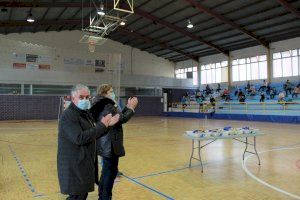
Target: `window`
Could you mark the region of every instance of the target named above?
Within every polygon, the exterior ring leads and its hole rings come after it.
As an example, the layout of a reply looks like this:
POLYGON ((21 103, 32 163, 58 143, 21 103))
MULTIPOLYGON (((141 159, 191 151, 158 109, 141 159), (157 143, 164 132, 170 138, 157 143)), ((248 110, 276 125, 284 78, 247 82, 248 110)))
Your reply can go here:
POLYGON ((291 50, 282 52, 274 53, 273 56, 273 77, 276 78, 281 77, 298 76, 300 75, 299 71, 300 66, 299 61, 300 63, 300 49, 293 49, 295 50, 291 50))
POLYGON ((215 83, 228 82, 228 61, 221 61, 223 62, 214 63, 203 65, 201 67, 201 84, 208 84, 215 83))
POLYGON ((247 58, 237 59, 232 61, 232 80, 233 82, 238 81, 255 80, 262 79, 266 79, 267 77, 267 59, 266 55, 260 55, 262 56, 258 56, 247 58))
POLYGON ((179 69, 175 70, 175 75, 176 79, 187 79, 187 73, 192 73, 193 85, 198 85, 198 73, 197 66, 193 66, 195 67, 190 67, 182 69, 179 69))

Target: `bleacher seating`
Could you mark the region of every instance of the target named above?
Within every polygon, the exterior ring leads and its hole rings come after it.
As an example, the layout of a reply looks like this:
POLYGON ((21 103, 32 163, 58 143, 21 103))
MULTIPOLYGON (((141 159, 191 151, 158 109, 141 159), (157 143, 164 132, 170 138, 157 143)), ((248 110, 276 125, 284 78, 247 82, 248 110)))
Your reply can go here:
MULTIPOLYGON (((300 107, 300 96, 292 98, 291 94, 285 97, 286 104, 282 104, 278 103, 278 94, 284 91, 282 81, 277 83, 271 83, 271 88, 275 88, 276 92, 274 99, 270 99, 270 95, 266 95, 265 102, 263 103, 259 103, 260 97, 260 93, 258 90, 262 84, 252 84, 255 86, 257 93, 253 96, 250 95, 245 91, 246 85, 241 85, 237 87, 233 86, 230 89, 230 96, 231 100, 227 103, 224 99, 218 98, 215 111, 217 113, 225 113, 248 114, 261 114, 290 115, 299 115, 300 107), (246 94, 246 99, 245 103, 240 103, 238 100, 238 96, 234 94, 238 88, 246 94)), ((177 112, 204 112, 208 110, 212 107, 209 102, 209 97, 206 98, 204 102, 204 108, 199 106, 199 105, 195 100, 194 95, 190 100, 189 104, 183 109, 179 102, 176 106, 172 106, 172 111, 177 112)), ((296 82, 291 83, 295 86, 299 84, 296 82)))

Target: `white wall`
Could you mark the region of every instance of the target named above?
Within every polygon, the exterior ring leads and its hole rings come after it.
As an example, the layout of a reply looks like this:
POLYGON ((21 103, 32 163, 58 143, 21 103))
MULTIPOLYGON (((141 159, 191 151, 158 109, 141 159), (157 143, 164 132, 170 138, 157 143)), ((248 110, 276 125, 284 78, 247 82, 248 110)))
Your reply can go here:
MULTIPOLYGON (((300 49, 300 37, 296 37, 298 38, 295 38, 287 40, 275 42, 270 44, 271 54, 272 55, 273 53, 285 51, 295 49, 300 49)), ((295 82, 300 81, 300 77, 295 76, 293 77, 275 78, 272 77, 272 82, 282 82, 287 80, 288 79, 291 81, 295 82)))
MULTIPOLYGON (((273 53, 299 48, 300 48, 300 37, 295 38, 272 43, 270 43, 270 54, 272 58, 273 53)), ((231 60, 248 57, 260 55, 267 54, 267 50, 265 47, 261 46, 253 46, 255 47, 251 47, 234 51, 230 52, 230 54, 231 60)), ((214 63, 222 61, 228 60, 228 57, 222 54, 215 54, 217 55, 213 55, 199 58, 199 66, 200 66, 204 64, 214 63)), ((272 75, 271 80, 273 82, 282 82, 287 80, 288 79, 292 81, 299 81, 299 76, 295 77, 273 78, 273 74, 271 70, 271 75, 272 75)), ((247 82, 233 82, 232 85, 237 85, 244 84, 247 82)), ((261 80, 250 81, 256 83, 257 82, 261 83, 263 81, 261 80)), ((272 60, 271 62, 271 68, 272 70, 272 60)))
POLYGON ((111 83, 115 76, 108 72, 94 73, 94 66, 67 66, 64 62, 64 58, 97 59, 101 59, 105 60, 107 69, 114 69, 117 61, 112 58, 121 54, 121 63, 123 72, 121 75, 121 86, 152 87, 159 87, 180 88, 193 86, 190 80, 178 80, 174 78, 174 71, 175 63, 129 46, 111 40, 107 40, 103 45, 96 47, 96 53, 89 53, 87 44, 78 43, 83 34, 81 31, 64 31, 62 32, 47 32, 14 34, 4 35, 0 35, 0 83, 7 83, 48 84, 74 84, 79 82, 83 82, 90 85, 97 85, 107 82, 111 83), (51 71, 20 69, 12 69, 14 53, 19 55, 32 54, 47 56, 50 58, 51 71))
POLYGON ((78 42, 84 34, 83 32, 79 31, 63 31, 61 32, 48 32, 28 33, 16 34, 2 35, 1 38, 11 39, 14 40, 19 41, 46 46, 58 49, 67 50, 67 53, 73 54, 78 54, 84 57, 94 57, 94 55, 105 54, 110 53, 120 53, 122 56, 122 64, 124 68, 124 73, 135 74, 140 74, 144 75, 157 76, 174 77, 174 68, 175 64, 167 60, 137 49, 108 39, 103 45, 96 47, 96 51, 93 56, 93 54, 89 52, 87 44, 82 44, 78 42))
POLYGON ((199 64, 200 66, 203 65, 207 64, 220 62, 223 61, 227 61, 228 59, 228 57, 226 55, 222 54, 214 54, 216 55, 212 55, 204 57, 200 57, 199 60, 199 64))
POLYGON ((198 62, 194 61, 196 60, 189 59, 189 60, 178 62, 176 64, 175 69, 180 69, 185 68, 198 66, 198 62))

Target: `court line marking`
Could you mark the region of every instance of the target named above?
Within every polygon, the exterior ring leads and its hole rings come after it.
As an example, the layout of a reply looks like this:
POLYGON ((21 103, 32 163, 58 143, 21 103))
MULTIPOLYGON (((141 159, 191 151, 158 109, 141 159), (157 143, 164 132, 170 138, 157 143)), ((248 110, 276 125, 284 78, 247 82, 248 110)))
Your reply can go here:
MULTIPOLYGON (((266 182, 261 179, 260 179, 253 174, 247 169, 246 164, 248 159, 254 156, 255 155, 248 155, 242 163, 242 167, 246 174, 258 182, 276 191, 291 197, 296 199, 300 199, 300 196, 298 196, 294 194, 288 192, 282 189, 272 185, 266 182)), ((262 154, 274 151, 290 150, 295 149, 299 149, 300 147, 284 147, 282 148, 276 148, 269 150, 258 152, 258 154, 262 154)))
MULTIPOLYGON (((171 170, 164 171, 155 173, 151 173, 149 174, 143 175, 136 177, 133 178, 135 179, 141 179, 149 177, 156 176, 163 174, 167 174, 175 172, 180 171, 187 169, 189 169, 189 167, 181 167, 183 168, 179 168, 171 170)), ((295 146, 300 145, 300 143, 294 143, 296 144, 286 145, 285 145, 273 148, 274 149, 284 148, 291 147, 295 146)), ((218 159, 217 161, 207 162, 203 163, 203 166, 208 165, 215 163, 221 162, 218 159)), ((233 159, 238 156, 231 156, 233 157, 229 157, 223 160, 229 160, 233 159)), ((200 164, 198 165, 191 166, 191 168, 197 167, 201 165, 200 164)), ((300 167, 300 162, 299 165, 300 167)))
MULTIPOLYGON (((190 168, 188 167, 184 167, 182 168, 181 168, 170 170, 160 172, 148 174, 146 175, 135 177, 132 179, 141 179, 149 177, 156 176, 164 174, 166 174, 170 173, 184 170, 190 168)), ((191 167, 195 167, 197 166, 193 166, 191 167)))
POLYGON ((0 142, 8 143, 13 144, 27 145, 32 146, 55 146, 57 145, 52 145, 38 144, 33 144, 23 143, 11 141, 5 140, 1 140, 0 138, 0 142))
POLYGON ((159 195, 160 196, 161 196, 168 200, 175 200, 175 199, 157 190, 142 183, 130 177, 123 174, 121 176, 125 177, 125 178, 134 183, 147 189, 159 195))
POLYGON ((34 187, 25 170, 22 164, 15 151, 12 147, 11 145, 8 145, 10 151, 13 157, 17 163, 19 169, 25 182, 30 190, 33 194, 33 198, 43 198, 48 197, 43 194, 38 193, 34 187))
MULTIPOLYGON (((194 165, 190 167, 184 167, 171 170, 164 171, 155 173, 151 173, 149 174, 136 177, 133 178, 136 179, 141 179, 149 177, 156 176, 163 174, 167 174, 172 173, 179 171, 186 170, 184 169, 189 169, 199 167, 202 165, 198 164, 196 165, 194 165)), ((203 163, 203 166, 211 165, 212 164, 222 162, 220 161, 222 160, 217 160, 215 161, 207 162, 203 163)), ((222 161, 232 160, 233 159, 237 157, 238 156, 231 156, 233 157, 229 157, 223 160, 222 161)))
MULTIPOLYGON (((125 176, 123 172, 121 175, 121 176, 134 183, 144 188, 149 190, 154 193, 156 193, 156 194, 165 198, 168 200, 175 200, 175 199, 155 189, 142 183, 138 181, 133 178, 130 177, 126 175, 125 176)), ((102 168, 102 164, 100 160, 98 160, 98 163, 99 169, 102 168)))
POLYGON ((5 128, 0 128, 0 130, 57 130, 57 128, 36 128, 22 127, 17 127, 11 128, 13 127, 9 127, 5 128))

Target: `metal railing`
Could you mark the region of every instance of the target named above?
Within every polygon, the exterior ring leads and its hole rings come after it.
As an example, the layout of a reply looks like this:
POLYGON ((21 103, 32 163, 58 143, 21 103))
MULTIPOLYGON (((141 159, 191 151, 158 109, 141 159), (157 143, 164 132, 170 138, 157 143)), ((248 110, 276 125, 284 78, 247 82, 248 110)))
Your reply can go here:
POLYGON ((216 102, 214 107, 210 102, 204 102, 200 104, 195 102, 190 102, 185 105, 180 102, 172 103, 172 105, 169 109, 169 111, 174 112, 188 112, 205 113, 213 111, 216 113, 232 113, 239 114, 237 113, 244 114, 264 114, 295 115, 300 115, 300 102, 216 102))

